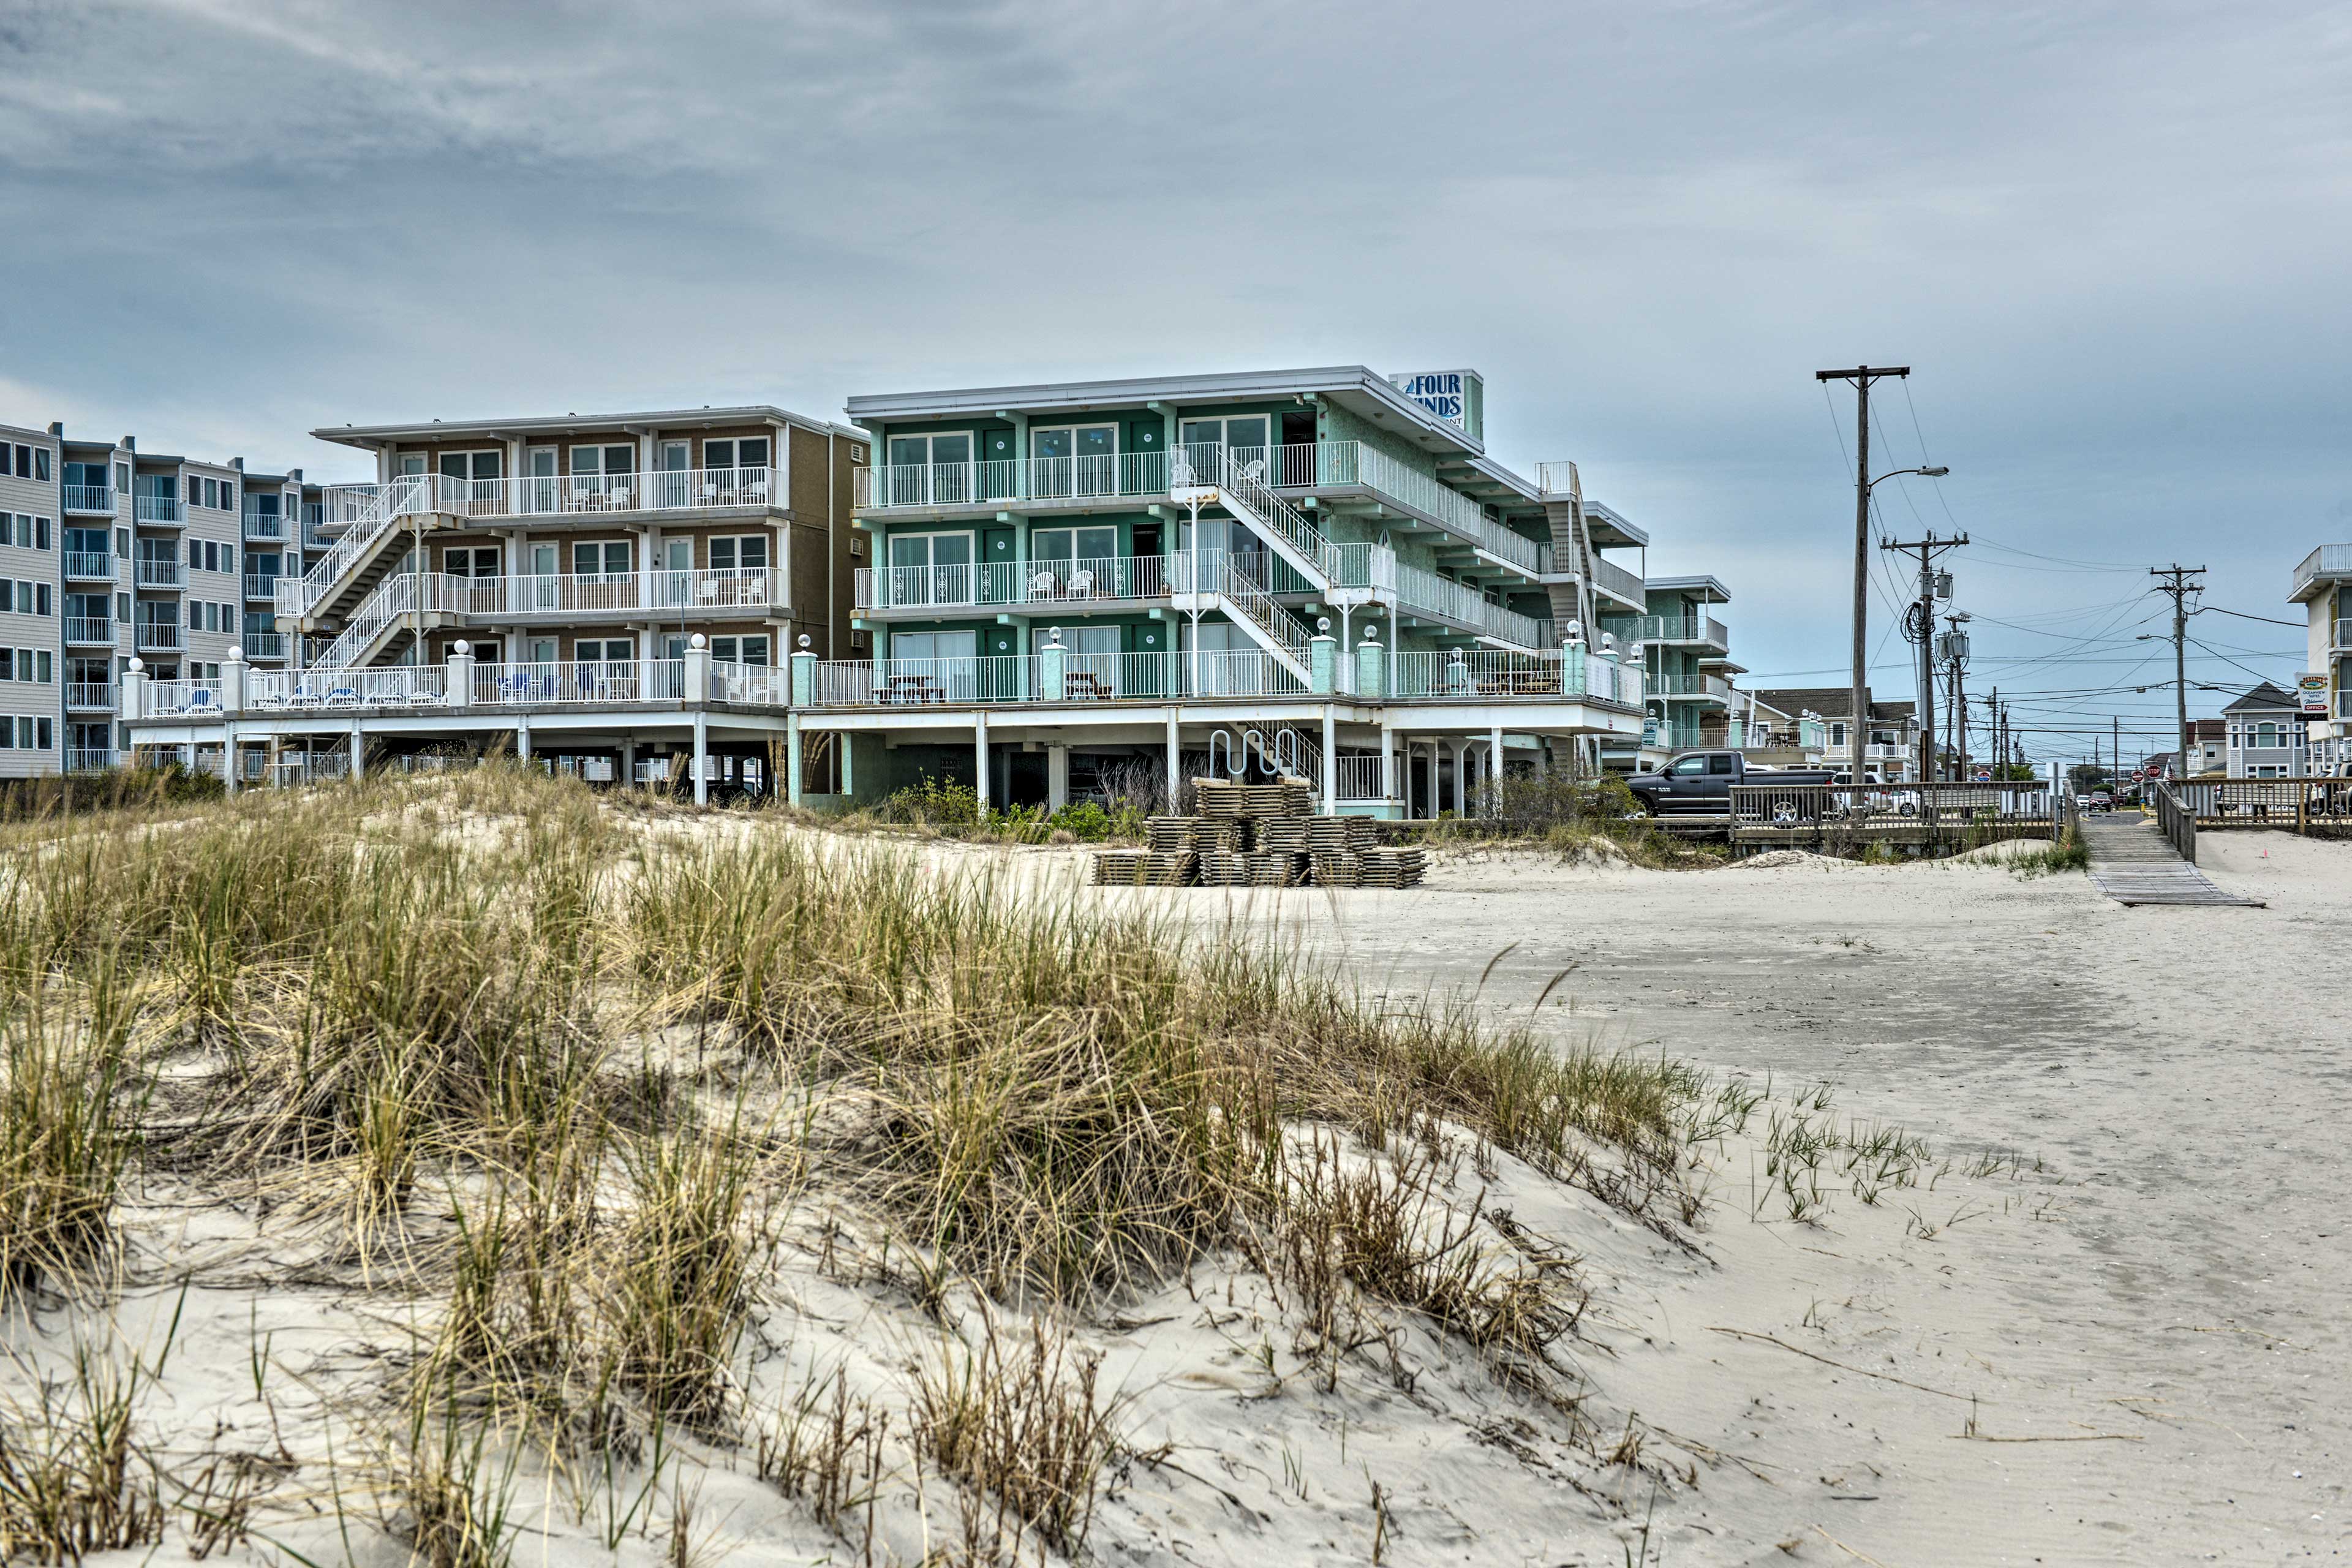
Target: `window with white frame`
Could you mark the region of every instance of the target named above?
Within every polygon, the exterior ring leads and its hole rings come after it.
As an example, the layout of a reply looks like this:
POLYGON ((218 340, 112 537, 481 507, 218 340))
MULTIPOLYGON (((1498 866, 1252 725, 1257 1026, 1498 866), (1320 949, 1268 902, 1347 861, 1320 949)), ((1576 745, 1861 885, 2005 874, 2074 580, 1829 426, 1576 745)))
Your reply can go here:
POLYGON ((720 662, 736 662, 755 666, 768 666, 771 662, 772 638, 766 635, 726 636, 712 637, 710 645, 713 658, 720 662))
POLYGON ((1117 426, 1105 424, 1031 428, 1032 494, 1041 497, 1112 494, 1117 490, 1117 426))
POLYGON ((575 642, 575 656, 580 661, 617 663, 630 661, 634 657, 634 639, 626 637, 600 639, 582 639, 575 642))
POLYGON ((579 542, 572 543, 572 571, 575 575, 585 577, 625 577, 631 571, 631 544, 628 541, 579 542))
POLYGON ((714 571, 724 571, 762 569, 768 565, 770 538, 764 534, 714 537, 709 542, 709 568, 714 571))

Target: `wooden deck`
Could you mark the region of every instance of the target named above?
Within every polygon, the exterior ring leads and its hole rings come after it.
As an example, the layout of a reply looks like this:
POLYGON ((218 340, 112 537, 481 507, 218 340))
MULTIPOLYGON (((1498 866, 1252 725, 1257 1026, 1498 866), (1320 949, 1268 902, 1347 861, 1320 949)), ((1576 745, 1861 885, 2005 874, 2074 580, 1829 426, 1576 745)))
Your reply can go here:
POLYGON ((2126 906, 2157 905, 2265 907, 2263 900, 2230 894, 2217 887, 2179 852, 2153 823, 2135 813, 2084 816, 2078 826, 2089 850, 2091 880, 2104 894, 2126 906))

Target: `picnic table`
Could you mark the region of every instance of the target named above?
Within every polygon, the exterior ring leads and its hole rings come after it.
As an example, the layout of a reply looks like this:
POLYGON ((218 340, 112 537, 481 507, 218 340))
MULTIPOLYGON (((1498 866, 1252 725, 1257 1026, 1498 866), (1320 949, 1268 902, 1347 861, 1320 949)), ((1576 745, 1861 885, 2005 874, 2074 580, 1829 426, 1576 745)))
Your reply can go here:
POLYGON ((1076 700, 1108 700, 1115 695, 1112 685, 1097 674, 1087 671, 1065 672, 1065 699, 1076 700))
POLYGON ((942 704, 948 700, 944 684, 933 677, 919 675, 901 675, 889 678, 883 692, 883 701, 894 705, 921 705, 942 704))

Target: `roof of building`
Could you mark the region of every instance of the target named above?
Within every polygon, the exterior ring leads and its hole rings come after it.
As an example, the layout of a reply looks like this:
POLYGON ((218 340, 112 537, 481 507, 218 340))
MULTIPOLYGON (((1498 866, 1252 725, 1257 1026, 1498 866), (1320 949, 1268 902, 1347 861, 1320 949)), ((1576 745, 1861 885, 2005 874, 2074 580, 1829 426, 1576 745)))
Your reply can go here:
POLYGON ((1052 411, 1071 414, 1152 404, 1220 404, 1270 397, 1315 395, 1328 398, 1411 438, 1426 449, 1483 456, 1484 443, 1433 414, 1378 373, 1360 364, 1309 368, 1128 378, 862 395, 847 398, 845 411, 854 422, 994 415, 1000 411, 1052 411))
POLYGON ((2275 709, 2300 711, 2300 705, 2297 697, 2267 681, 2263 681, 2222 709, 2222 712, 2257 711, 2275 709))
POLYGON ((615 413, 449 420, 435 419, 415 423, 320 427, 310 432, 314 438, 370 449, 395 441, 430 439, 456 436, 494 437, 507 433, 552 435, 638 426, 707 428, 772 422, 866 439, 867 432, 771 405, 704 406, 691 409, 647 410, 615 413))
POLYGON ((1674 593, 1694 597, 1704 603, 1728 604, 1730 596, 1725 585, 1709 574, 1647 577, 1643 582, 1646 593, 1674 593))
MULTIPOLYGON (((1758 700, 1784 713, 1800 717, 1810 711, 1825 719, 1843 719, 1851 716, 1850 689, 1844 687, 1829 688, 1783 689, 1758 689, 1758 700)), ((1912 718, 1916 705, 1913 701, 1880 701, 1864 691, 1873 721, 1904 721, 1912 718)))

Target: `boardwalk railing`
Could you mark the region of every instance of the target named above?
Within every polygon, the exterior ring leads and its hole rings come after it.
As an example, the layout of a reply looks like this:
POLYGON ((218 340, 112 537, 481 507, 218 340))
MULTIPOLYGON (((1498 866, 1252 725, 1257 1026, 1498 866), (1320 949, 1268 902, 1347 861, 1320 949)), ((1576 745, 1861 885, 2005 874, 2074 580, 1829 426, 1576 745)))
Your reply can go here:
POLYGON ((2352 779, 2311 777, 2189 781, 2172 786, 2181 805, 2200 828, 2260 827, 2308 832, 2315 826, 2352 829, 2352 779))
POLYGON ((2158 828, 2183 859, 2192 865, 2196 863, 2197 818, 2168 784, 2158 784, 2152 787, 2151 799, 2158 828))
POLYGON ((2000 838, 2055 836, 2062 828, 2061 812, 2047 784, 1927 784, 1902 785, 1798 784, 1738 784, 1730 789, 1730 835, 1738 845, 1815 843, 1838 847, 1882 840, 1927 847, 1959 847, 2000 838))

